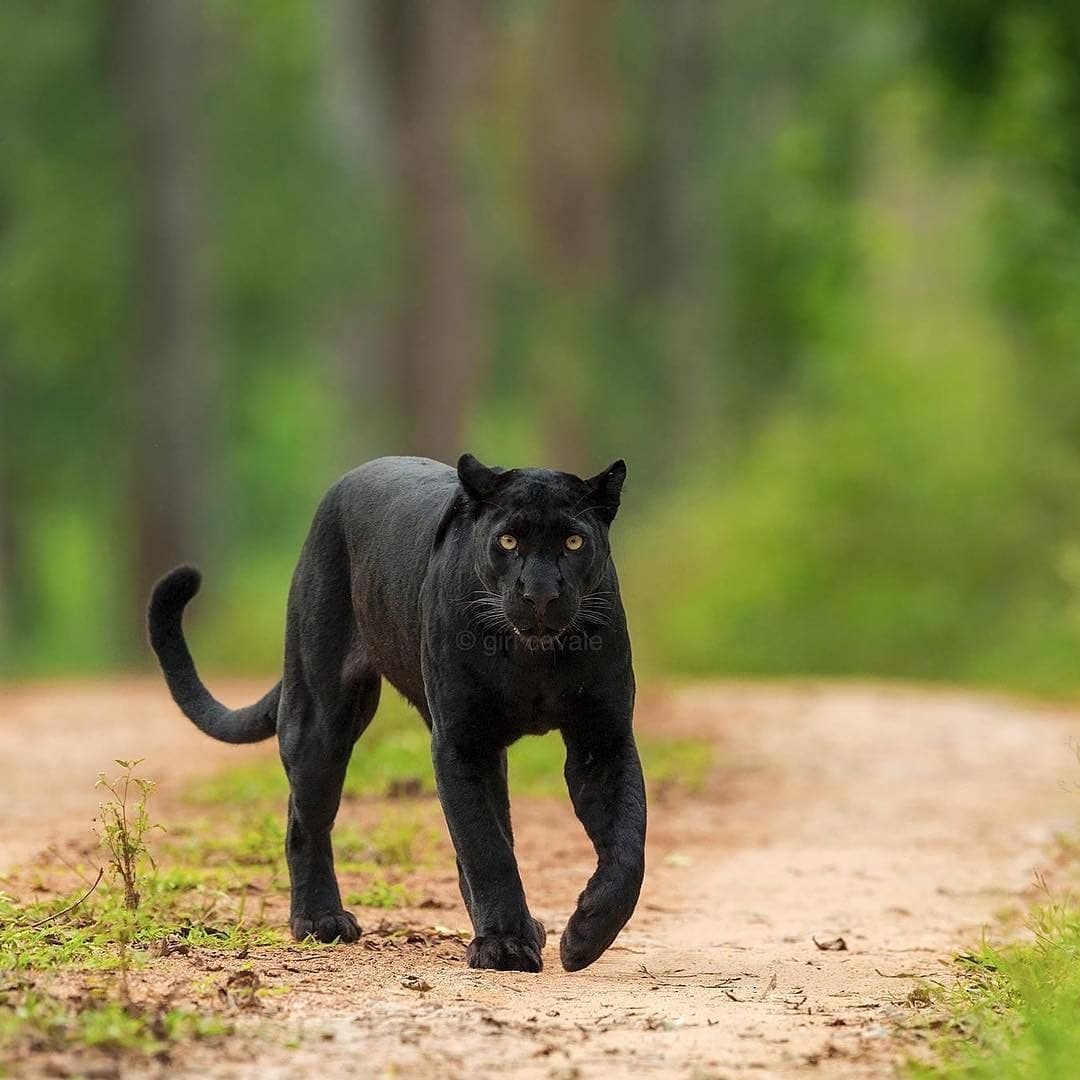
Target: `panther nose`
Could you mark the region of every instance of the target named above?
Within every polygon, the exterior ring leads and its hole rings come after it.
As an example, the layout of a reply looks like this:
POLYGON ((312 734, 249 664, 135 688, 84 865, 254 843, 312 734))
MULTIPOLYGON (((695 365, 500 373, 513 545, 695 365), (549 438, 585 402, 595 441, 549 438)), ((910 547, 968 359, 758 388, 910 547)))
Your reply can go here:
POLYGON ((551 601, 557 599, 559 595, 558 591, 552 588, 546 588, 542 586, 536 586, 525 590, 524 596, 535 608, 539 619, 543 619, 546 608, 551 601))

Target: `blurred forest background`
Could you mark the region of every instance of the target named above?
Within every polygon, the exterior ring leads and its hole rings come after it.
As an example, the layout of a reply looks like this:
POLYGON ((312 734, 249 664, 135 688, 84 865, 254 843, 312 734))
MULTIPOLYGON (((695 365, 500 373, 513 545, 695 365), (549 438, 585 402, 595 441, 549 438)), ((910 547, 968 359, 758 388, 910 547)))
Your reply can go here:
POLYGON ((337 474, 374 455, 418 452, 451 461, 465 448, 499 465, 545 463, 587 474, 624 455, 631 469, 615 537, 639 666, 648 674, 858 673, 968 681, 1058 692, 1080 689, 1080 7, 1071 0, 816 0, 260 0, 104 0, 70 3, 6 0, 0 7, 0 671, 20 677, 146 665, 141 612, 152 579, 178 561, 199 561, 208 583, 191 617, 197 651, 209 669, 271 669, 278 661, 288 580, 316 502, 337 474))

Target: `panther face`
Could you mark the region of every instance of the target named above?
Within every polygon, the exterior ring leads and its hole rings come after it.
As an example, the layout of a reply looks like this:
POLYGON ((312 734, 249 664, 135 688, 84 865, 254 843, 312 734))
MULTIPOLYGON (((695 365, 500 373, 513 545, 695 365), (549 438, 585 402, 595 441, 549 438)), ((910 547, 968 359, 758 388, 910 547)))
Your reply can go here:
POLYGON ((472 517, 475 567, 481 595, 470 603, 484 627, 511 631, 531 644, 548 644, 567 631, 604 622, 609 599, 598 591, 610 556, 608 529, 617 512, 626 468, 621 459, 590 480, 552 470, 488 468, 467 454, 458 462, 458 474, 472 517))

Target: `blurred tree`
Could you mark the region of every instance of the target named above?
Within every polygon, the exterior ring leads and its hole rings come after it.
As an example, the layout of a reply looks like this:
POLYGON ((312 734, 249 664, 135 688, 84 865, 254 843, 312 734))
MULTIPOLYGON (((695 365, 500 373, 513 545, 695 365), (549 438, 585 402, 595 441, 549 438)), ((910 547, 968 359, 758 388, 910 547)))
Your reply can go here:
POLYGON ((611 294, 613 192, 625 119, 620 112, 614 66, 615 18, 619 7, 614 0, 553 0, 543 8, 545 14, 529 57, 530 92, 524 124, 527 133, 525 186, 531 214, 533 267, 541 287, 542 310, 538 313, 528 389, 536 404, 544 461, 574 471, 590 459, 590 373, 596 366, 600 318, 611 294))
POLYGON ((14 522, 15 503, 13 495, 14 481, 13 453, 9 441, 3 435, 12 429, 8 415, 10 410, 8 365, 0 360, 0 672, 5 668, 4 658, 10 657, 15 624, 14 615, 16 606, 13 593, 19 579, 14 522))
POLYGON ((723 310, 730 292, 721 282, 726 278, 725 258, 716 258, 714 231, 710 229, 709 210, 717 188, 725 189, 723 169, 704 169, 711 146, 710 126, 715 73, 717 7, 708 0, 671 0, 652 9, 658 57, 654 67, 657 148, 653 169, 659 231, 655 280, 661 296, 661 352, 670 383, 667 453, 674 463, 691 448, 694 440, 710 439, 716 419, 716 354, 723 349, 716 330, 727 325, 723 310))
POLYGON ((483 69, 482 37, 487 10, 486 0, 380 0, 380 40, 386 64, 395 166, 400 182, 399 220, 404 234, 404 265, 399 288, 396 340, 391 357, 404 427, 403 448, 443 460, 454 460, 461 451, 465 422, 487 354, 485 286, 462 160, 463 122, 483 69))
POLYGON ((956 163, 977 156, 993 178, 994 195, 983 223, 988 242, 985 278, 989 300, 1027 351, 1040 360, 1029 365, 1024 384, 1048 426, 1072 446, 1072 454, 1080 451, 1080 186, 1080 7, 1068 0, 972 0, 964 4, 941 5, 922 0, 910 0, 917 17, 919 54, 940 83, 939 149, 956 163))
MULTIPOLYGON (((378 0, 320 0, 318 17, 323 29, 321 72, 328 125, 337 168, 357 202, 371 206, 369 218, 376 228, 369 231, 368 242, 373 253, 365 262, 384 272, 359 275, 330 314, 336 382, 341 386, 352 417, 367 417, 369 423, 393 404, 396 378, 391 358, 394 326, 387 309, 388 288, 384 265, 397 265, 389 230, 382 226, 387 213, 394 166, 387 95, 382 81, 377 45, 378 0)), ((392 424, 381 430, 383 440, 391 435, 392 424)), ((347 452, 355 455, 359 447, 350 445, 347 452)))
POLYGON ((128 595, 127 529, 118 526, 127 448, 123 425, 128 385, 120 370, 130 302, 124 204, 116 194, 124 159, 108 78, 110 36, 105 5, 47 6, 23 0, 0 5, 0 125, 4 147, 0 162, 0 357, 4 415, 0 424, 0 467, 6 484, 10 616, 13 628, 10 654, 0 656, 0 667, 16 670, 46 666, 62 669, 96 667, 118 659, 117 641, 130 621, 130 609, 117 616, 128 595))
POLYGON ((202 78, 201 2, 147 3, 142 0, 117 0, 115 23, 121 61, 119 91, 130 122, 134 166, 134 204, 137 221, 136 308, 140 316, 132 364, 134 386, 132 436, 135 594, 140 611, 154 579, 169 567, 204 555, 203 519, 209 475, 212 360, 206 266, 207 240, 205 156, 200 133, 202 78))

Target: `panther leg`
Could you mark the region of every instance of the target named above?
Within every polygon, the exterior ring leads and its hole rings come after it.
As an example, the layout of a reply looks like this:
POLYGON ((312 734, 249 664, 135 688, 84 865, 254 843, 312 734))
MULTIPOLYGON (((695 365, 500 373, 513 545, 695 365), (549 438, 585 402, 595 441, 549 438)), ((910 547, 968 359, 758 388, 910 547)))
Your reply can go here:
POLYGON ((598 865, 582 894, 562 936, 560 954, 564 969, 575 972, 591 964, 609 947, 634 911, 643 879, 646 807, 643 777, 634 739, 627 723, 614 735, 599 725, 568 727, 562 731, 567 750, 565 776, 573 805, 597 853, 598 865))
POLYGON ((505 749, 470 747, 466 749, 437 734, 433 735, 433 757, 439 794, 457 855, 462 892, 472 920, 475 936, 466 951, 469 967, 537 972, 542 969, 542 951, 546 937, 543 927, 529 914, 514 854, 506 776, 505 749))
MULTIPOLYGON (((473 904, 472 893, 460 857, 456 861, 460 891, 471 921, 473 917, 473 904)), ((499 818, 506 835, 510 838, 511 846, 513 845, 513 838, 508 797, 497 806, 499 818)), ((541 951, 546 943, 546 929, 539 920, 533 919, 540 942, 541 951)), ((506 762, 504 753, 502 763, 503 785, 506 786, 506 762)))
POLYGON ((369 663, 354 630, 346 565, 329 550, 320 558, 318 552, 306 553, 293 582, 286 636, 285 674, 278 718, 279 748, 290 786, 286 846, 291 888, 291 932, 298 941, 311 935, 322 942, 355 942, 362 932, 353 914, 344 910, 334 869, 331 834, 353 745, 373 718, 379 701, 380 677, 369 663))
POLYGON ((456 862, 458 874, 459 888, 461 894, 467 911, 471 921, 473 909, 472 893, 462 864, 460 858, 456 858, 456 862))

